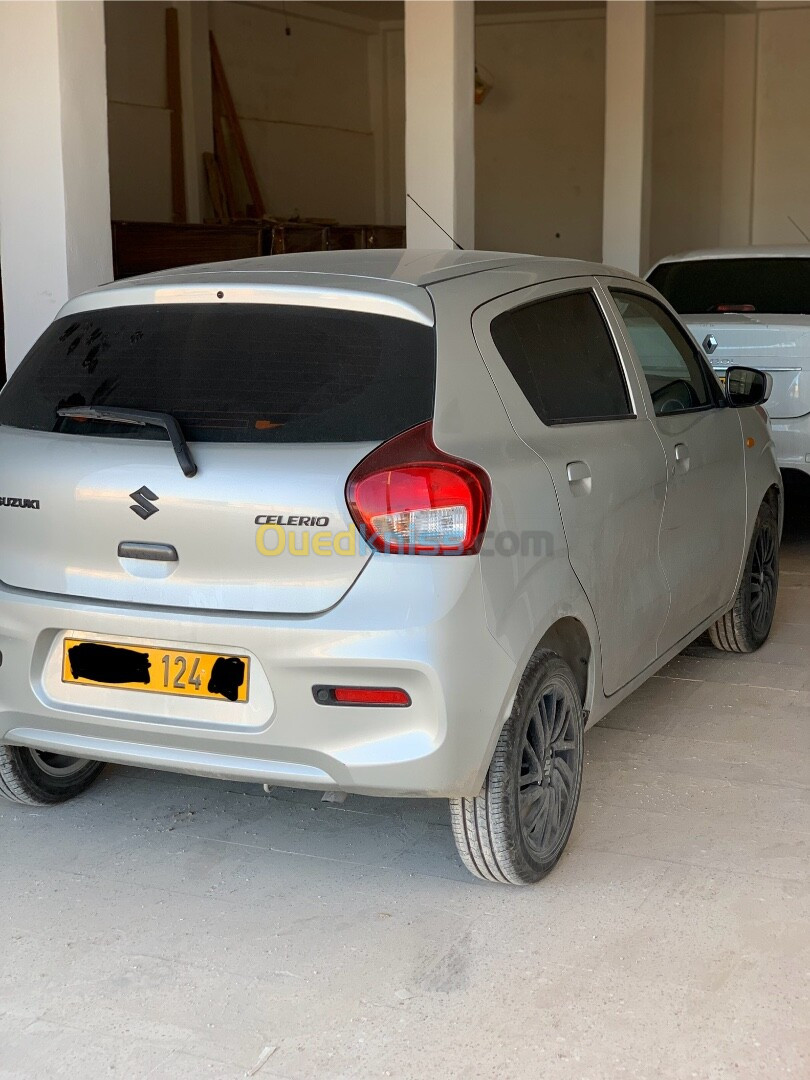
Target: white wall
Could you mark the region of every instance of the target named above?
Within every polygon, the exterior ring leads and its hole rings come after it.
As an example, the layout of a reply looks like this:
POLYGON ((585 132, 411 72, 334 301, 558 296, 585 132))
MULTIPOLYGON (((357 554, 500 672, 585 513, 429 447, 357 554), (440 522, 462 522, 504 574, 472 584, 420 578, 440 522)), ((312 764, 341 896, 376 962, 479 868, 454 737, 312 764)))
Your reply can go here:
POLYGON ((476 60, 494 86, 482 105, 476 107, 476 243, 483 248, 537 252, 587 258, 600 257, 604 138, 605 19, 591 18, 496 23, 479 19, 476 34, 476 60))
POLYGON ((384 152, 387 156, 386 179, 386 196, 384 205, 385 219, 381 224, 404 225, 406 200, 405 183, 405 70, 404 33, 401 27, 382 29, 384 66, 382 77, 385 81, 383 125, 380 137, 384 143, 384 152))
POLYGON ((810 63, 810 7, 781 8, 778 4, 747 14, 660 15, 657 20, 657 34, 653 201, 653 257, 693 247, 735 244, 804 243, 790 216, 810 235, 810 63))
POLYGON ((791 216, 810 236, 810 9, 761 11, 758 16, 759 25, 756 122, 754 156, 754 189, 752 215, 752 238, 755 243, 804 243, 801 234, 789 220, 791 216))
MULTIPOLYGON (((727 244, 803 242, 788 213, 810 234, 810 8, 773 6, 751 14, 710 12, 658 13, 655 26, 654 69, 651 259, 689 248, 727 244)), ((493 77, 494 89, 476 112, 476 242, 479 246, 590 258, 601 257, 604 79, 604 19, 594 12, 520 16, 511 11, 501 17, 487 16, 476 21, 476 59, 493 77)), ((388 199, 392 218, 404 197, 404 162, 401 157, 403 80, 401 35, 391 28, 386 33, 388 78, 388 199)))
POLYGON ((719 216, 719 238, 721 246, 739 246, 749 244, 751 237, 755 114, 756 110, 757 18, 756 13, 743 13, 725 18, 723 104, 721 163, 721 202, 719 216))
POLYGON ((105 2, 111 207, 113 219, 170 221, 171 216, 170 114, 167 105, 165 45, 165 3, 134 0, 105 2))
POLYGON ((0 258, 2 262, 6 365, 9 375, 68 298, 111 279, 112 273, 104 59, 104 10, 99 2, 58 3, 54 1, 0 3, 0 258))
POLYGON ((721 181, 723 143, 724 15, 702 13, 693 15, 658 15, 655 21, 652 175, 651 263, 667 253, 698 247, 717 246, 720 242, 721 181))
POLYGON ((362 31, 297 15, 294 4, 287 4, 287 21, 292 33, 285 36, 285 17, 283 11, 237 3, 211 3, 209 16, 269 213, 285 217, 295 215, 335 218, 345 223, 371 222, 374 218, 374 145, 370 116, 367 35, 362 31))
MULTIPOLYGON (((371 128, 367 32, 351 26, 322 21, 288 3, 286 22, 292 33, 287 37, 283 10, 237 2, 208 4, 210 20, 269 213, 284 217, 296 215, 334 218, 346 223, 375 222, 374 135, 371 128)), ((165 68, 165 2, 114 1, 106 3, 112 217, 134 220, 171 220, 170 140, 165 68)))
MULTIPOLYGON (((512 250, 588 258, 600 257, 604 105, 604 18, 520 18, 510 12, 501 20, 493 16, 476 21, 476 60, 494 86, 482 105, 475 107, 476 139, 476 246, 483 249, 512 250)), ((401 221, 396 212, 404 203, 404 49, 402 32, 390 27, 385 33, 387 64, 387 125, 389 213, 391 221, 401 221)))
POLYGON ((653 257, 693 247, 735 244, 777 244, 805 242, 790 216, 810 235, 810 226, 810 8, 772 6, 750 14, 659 15, 657 34, 653 201, 653 257))
POLYGON ((470 249, 475 248, 475 132, 474 128, 475 12, 473 4, 459 4, 452 0, 433 0, 429 5, 419 0, 405 0, 406 129, 405 134, 406 187, 409 197, 406 206, 406 243, 410 249, 453 249, 458 245, 470 249))

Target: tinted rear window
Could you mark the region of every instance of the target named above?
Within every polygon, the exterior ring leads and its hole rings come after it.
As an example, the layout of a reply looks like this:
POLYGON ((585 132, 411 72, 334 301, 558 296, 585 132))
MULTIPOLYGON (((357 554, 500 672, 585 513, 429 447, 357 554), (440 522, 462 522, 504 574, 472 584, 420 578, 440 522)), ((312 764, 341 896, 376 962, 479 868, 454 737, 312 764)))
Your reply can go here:
POLYGON ((492 320, 491 331, 493 341, 513 376, 540 419, 547 424, 569 423, 624 418, 632 415, 624 378, 609 332, 595 300, 591 292, 577 292, 539 301, 503 313, 492 320))
POLYGON ((668 263, 658 266, 649 276, 648 281, 662 293, 678 313, 685 314, 756 312, 772 314, 810 314, 810 258, 757 258, 710 259, 668 263))
POLYGON ((178 420, 189 442, 324 442, 381 441, 432 417, 435 379, 434 329, 410 321, 382 315, 308 307, 252 304, 157 304, 97 310, 58 320, 42 335, 0 395, 0 424, 27 429, 126 438, 166 439, 161 430, 58 418, 58 407, 101 405, 169 412, 178 420))

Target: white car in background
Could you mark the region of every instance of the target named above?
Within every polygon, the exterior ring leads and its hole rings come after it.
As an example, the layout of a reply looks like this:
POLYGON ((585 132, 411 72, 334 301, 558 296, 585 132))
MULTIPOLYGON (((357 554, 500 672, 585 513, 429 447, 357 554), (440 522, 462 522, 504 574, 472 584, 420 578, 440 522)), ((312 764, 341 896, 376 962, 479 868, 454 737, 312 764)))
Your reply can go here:
POLYGON ((810 478, 810 245, 704 250, 669 256, 657 263, 646 278, 669 301, 701 344, 722 384, 727 367, 739 364, 764 370, 772 376, 773 386, 768 406, 780 469, 800 471, 810 478))

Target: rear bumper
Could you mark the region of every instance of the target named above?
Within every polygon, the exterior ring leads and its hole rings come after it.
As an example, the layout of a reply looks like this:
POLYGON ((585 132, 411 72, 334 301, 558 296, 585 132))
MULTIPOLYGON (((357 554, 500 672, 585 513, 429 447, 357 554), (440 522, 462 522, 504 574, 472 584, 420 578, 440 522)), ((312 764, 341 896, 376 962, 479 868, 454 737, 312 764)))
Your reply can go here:
POLYGON ((800 470, 810 475, 810 414, 793 419, 771 419, 771 424, 779 468, 800 470))
POLYGON ((440 796, 468 795, 478 792, 516 680, 514 665, 486 629, 478 559, 434 559, 375 556, 354 588, 335 609, 317 617, 247 617, 98 604, 0 588, 0 742, 37 747, 90 758, 215 777, 383 795, 440 796), (204 702, 126 690, 67 685, 61 682, 62 641, 66 634, 119 642, 155 642, 172 647, 247 653, 251 658, 250 703, 204 702), (413 702, 409 708, 333 707, 316 704, 311 688, 318 684, 397 686, 407 690, 413 702))

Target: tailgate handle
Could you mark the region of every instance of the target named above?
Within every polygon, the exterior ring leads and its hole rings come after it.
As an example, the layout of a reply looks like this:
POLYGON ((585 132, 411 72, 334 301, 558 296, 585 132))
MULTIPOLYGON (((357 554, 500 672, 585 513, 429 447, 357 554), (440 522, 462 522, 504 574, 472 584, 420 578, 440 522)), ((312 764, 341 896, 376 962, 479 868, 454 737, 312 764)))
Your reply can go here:
POLYGON ((168 544, 141 542, 120 542, 118 548, 118 558, 138 559, 151 561, 172 562, 178 561, 178 555, 175 547, 168 544))

